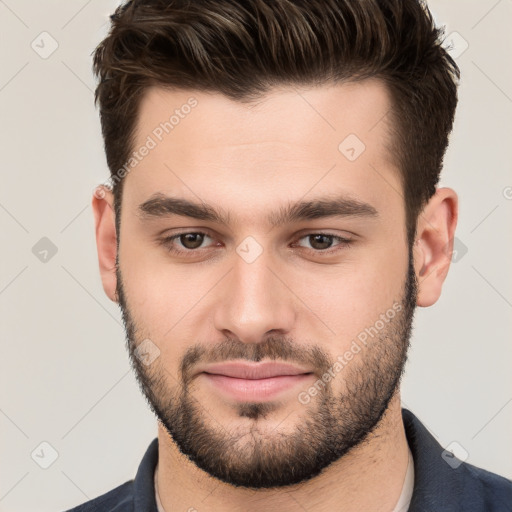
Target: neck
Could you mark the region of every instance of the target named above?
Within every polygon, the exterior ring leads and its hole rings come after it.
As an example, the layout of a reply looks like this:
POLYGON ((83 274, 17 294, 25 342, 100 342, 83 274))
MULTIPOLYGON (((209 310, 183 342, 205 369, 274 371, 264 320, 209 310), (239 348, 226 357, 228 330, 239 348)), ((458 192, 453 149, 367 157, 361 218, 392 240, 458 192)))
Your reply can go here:
POLYGON ((268 512, 285 512, 299 509, 320 511, 341 510, 345 512, 354 512, 362 510, 379 510, 391 512, 399 499, 406 473, 408 461, 408 446, 402 419, 399 393, 397 392, 378 425, 365 441, 327 468, 318 476, 304 483, 280 489, 254 490, 234 487, 211 477, 196 466, 180 452, 163 426, 158 424, 159 455, 157 479, 159 497, 164 510, 198 510, 202 512, 219 511, 227 512, 243 510, 249 512, 264 510, 268 512))

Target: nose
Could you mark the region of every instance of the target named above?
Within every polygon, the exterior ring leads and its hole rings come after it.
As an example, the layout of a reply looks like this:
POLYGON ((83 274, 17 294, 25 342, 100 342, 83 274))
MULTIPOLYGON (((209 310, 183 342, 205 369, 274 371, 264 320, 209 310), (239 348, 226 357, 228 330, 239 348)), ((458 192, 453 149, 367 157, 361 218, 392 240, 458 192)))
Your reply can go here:
POLYGON ((277 271, 273 269, 264 252, 256 261, 249 263, 236 255, 234 266, 223 281, 218 291, 218 304, 215 311, 214 324, 217 330, 230 337, 235 337, 243 343, 257 343, 263 341, 270 334, 287 335, 291 330, 296 318, 296 312, 294 308, 293 293, 277 275, 277 271))

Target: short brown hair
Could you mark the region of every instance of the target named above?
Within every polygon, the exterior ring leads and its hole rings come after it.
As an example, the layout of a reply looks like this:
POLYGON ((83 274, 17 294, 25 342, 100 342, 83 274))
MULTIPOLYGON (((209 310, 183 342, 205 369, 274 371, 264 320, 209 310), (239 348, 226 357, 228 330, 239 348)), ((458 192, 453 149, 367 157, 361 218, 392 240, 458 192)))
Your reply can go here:
MULTIPOLYGON (((437 28, 426 5, 418 0, 131 0, 117 8, 111 19, 110 33, 95 49, 93 69, 99 80, 94 99, 99 106, 107 163, 113 178, 124 165, 133 150, 140 101, 146 89, 151 85, 222 93, 231 99, 242 102, 257 100, 273 86, 290 85, 314 86, 331 83, 357 81, 373 77, 381 79, 387 86, 393 102, 390 114, 396 162, 402 176, 409 242, 414 239, 417 216, 435 191, 453 123, 457 101, 458 67, 442 45, 443 28, 437 28)), ((118 227, 123 180, 114 182, 113 193, 118 227)))

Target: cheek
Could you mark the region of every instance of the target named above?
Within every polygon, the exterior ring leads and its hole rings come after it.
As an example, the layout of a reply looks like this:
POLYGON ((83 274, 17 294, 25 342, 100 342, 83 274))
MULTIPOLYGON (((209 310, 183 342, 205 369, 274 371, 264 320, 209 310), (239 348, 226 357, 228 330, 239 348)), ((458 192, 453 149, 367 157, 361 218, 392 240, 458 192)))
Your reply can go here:
POLYGON ((301 273, 300 279, 294 279, 294 290, 312 312, 307 314, 316 315, 327 328, 324 332, 333 339, 338 353, 344 350, 358 334, 366 328, 374 325, 377 320, 403 298, 403 289, 407 274, 408 257, 406 249, 398 244, 395 246, 387 245, 360 252, 347 266, 301 273))
MULTIPOLYGON (((167 264, 161 260, 165 255, 164 249, 149 248, 143 244, 129 243, 120 246, 120 263, 123 279, 123 284, 128 305, 133 319, 148 337, 164 341, 175 336, 188 312, 200 299, 205 290, 200 290, 196 284, 192 286, 189 276, 190 271, 184 272, 178 267, 167 264), (156 262, 155 253, 160 262, 156 262)), ((189 266, 184 268, 193 269, 189 266)))

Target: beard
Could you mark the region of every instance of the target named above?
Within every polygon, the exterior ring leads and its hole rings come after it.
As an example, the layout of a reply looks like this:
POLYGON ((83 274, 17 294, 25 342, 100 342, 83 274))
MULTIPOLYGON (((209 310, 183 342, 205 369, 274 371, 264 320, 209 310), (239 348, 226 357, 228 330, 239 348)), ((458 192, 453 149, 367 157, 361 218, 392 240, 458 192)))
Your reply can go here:
POLYGON ((281 407, 278 401, 237 403, 234 407, 235 414, 250 421, 250 426, 235 428, 215 421, 205 407, 193 395, 193 369, 196 364, 240 359, 249 361, 276 360, 308 365, 320 377, 337 363, 318 346, 304 346, 284 337, 272 336, 259 343, 249 344, 230 338, 213 346, 200 344, 192 345, 182 357, 178 375, 172 375, 160 363, 158 359, 149 366, 142 363, 135 351, 144 338, 140 334, 145 326, 136 324, 128 307, 119 266, 117 266, 117 295, 123 317, 130 360, 140 387, 151 409, 171 437, 177 448, 198 467, 213 477, 231 485, 255 489, 284 487, 309 480, 363 442, 380 422, 399 386, 407 358, 417 294, 417 283, 410 249, 408 270, 398 312, 366 345, 341 371, 333 380, 343 379, 344 389, 335 393, 331 381, 317 387, 318 392, 302 410, 292 431, 286 433, 278 428, 264 430, 263 420, 281 407))

